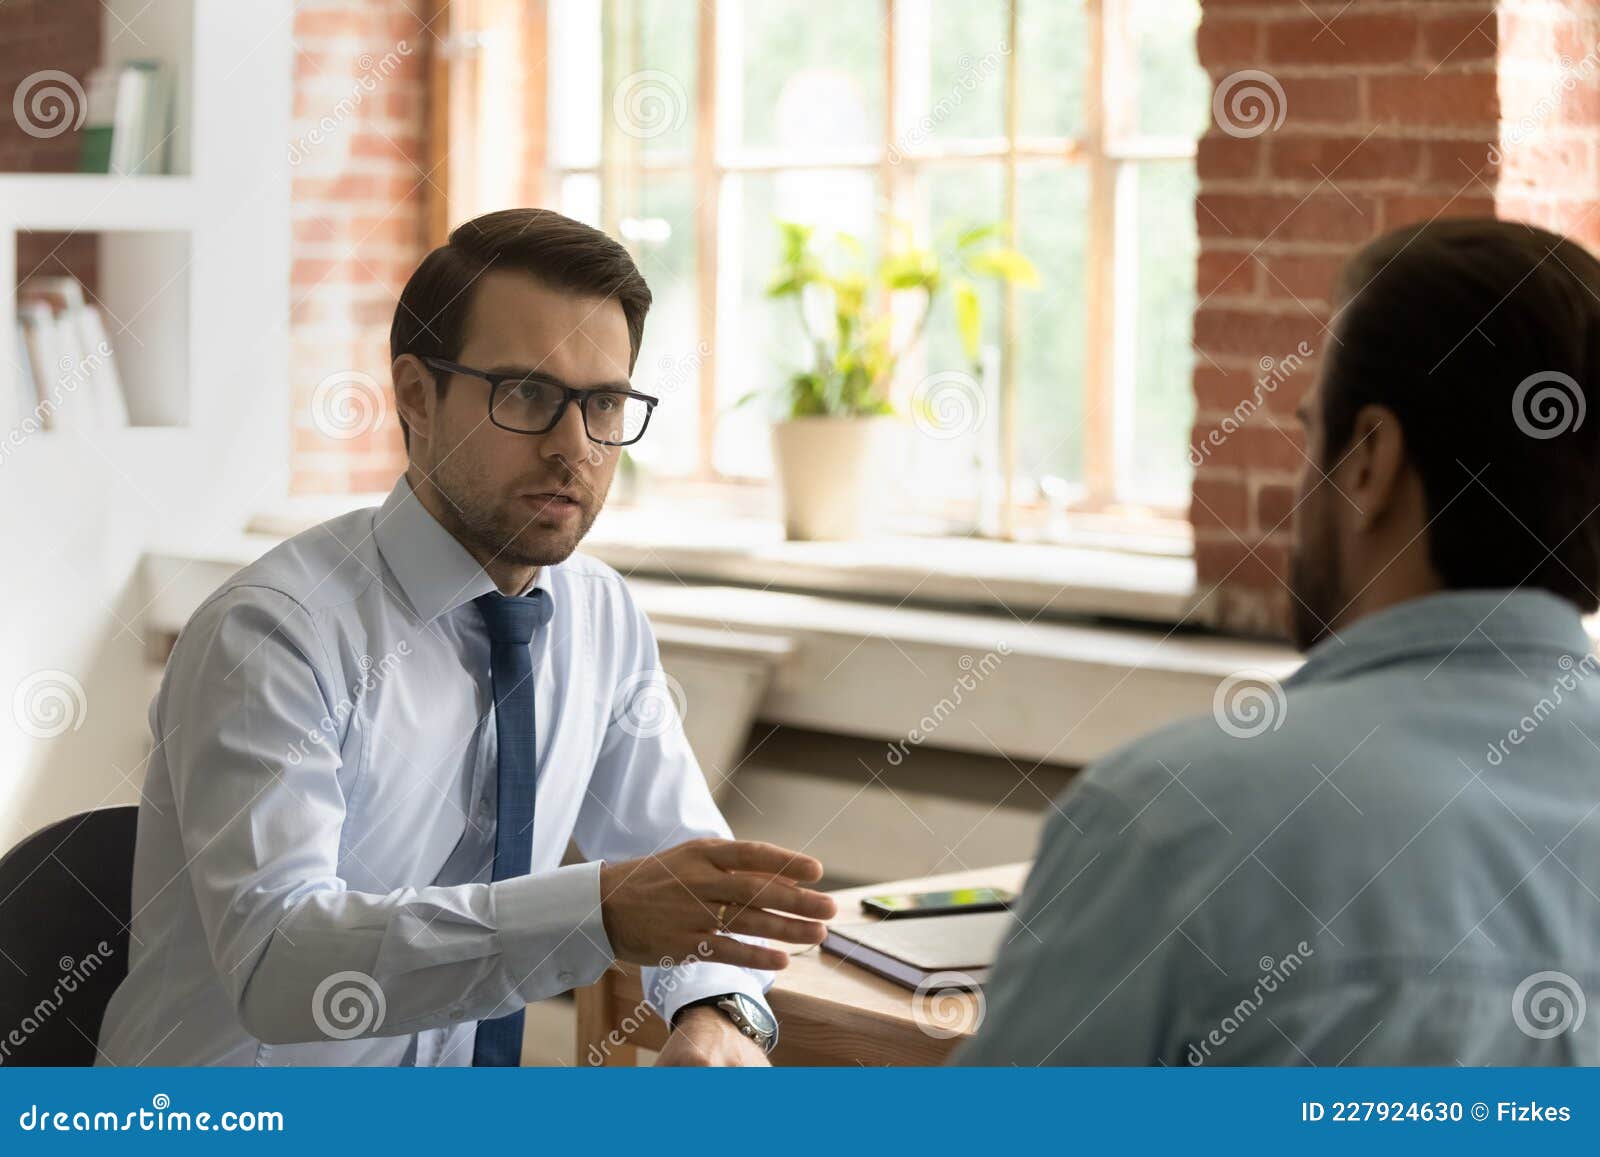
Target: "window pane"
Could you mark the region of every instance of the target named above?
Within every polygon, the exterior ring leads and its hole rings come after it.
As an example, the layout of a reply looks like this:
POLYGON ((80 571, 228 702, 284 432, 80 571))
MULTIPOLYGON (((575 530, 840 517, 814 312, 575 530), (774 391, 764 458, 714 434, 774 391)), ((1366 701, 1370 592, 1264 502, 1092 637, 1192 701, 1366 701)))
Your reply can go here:
POLYGON ((1200 14, 1199 0, 1126 0, 1128 28, 1135 67, 1129 70, 1137 132, 1148 135, 1196 138, 1204 132, 1209 115, 1210 85, 1205 72, 1198 63, 1196 37, 1200 14))
POLYGON ((1083 382, 1086 343, 1085 256, 1088 209, 1088 183, 1086 167, 1036 163, 1019 169, 1019 216, 1017 244, 1038 269, 1040 285, 1018 292, 1016 445, 1018 474, 1036 479, 1055 478, 1080 485, 1084 476, 1085 419, 1083 382))
POLYGON ((763 0, 759 3, 721 3, 718 9, 719 43, 738 54, 733 78, 743 83, 726 86, 722 98, 732 103, 724 112, 734 148, 818 150, 881 145, 884 121, 883 86, 884 36, 882 4, 860 0, 821 6, 817 0, 763 0))
MULTIPOLYGON (((970 534, 984 474, 997 479, 997 382, 984 372, 997 373, 998 361, 980 351, 978 365, 968 358, 957 327, 951 291, 947 287, 935 304, 920 345, 907 350, 897 380, 897 407, 910 418, 905 480, 901 500, 915 527, 970 534)), ((921 244, 937 243, 947 261, 954 236, 964 228, 999 223, 1003 212, 1003 172, 998 162, 928 165, 920 171, 915 188, 915 227, 921 244)), ((992 351, 998 343, 1000 292, 991 281, 975 280, 982 314, 981 346, 992 351)), ((952 265, 949 276, 962 276, 952 265)), ((904 324, 915 322, 914 311, 904 324)))
POLYGON ((696 295, 695 193, 689 173, 655 173, 621 194, 618 230, 650 286, 654 300, 646 322, 644 339, 632 378, 635 388, 661 398, 643 440, 628 451, 640 464, 657 471, 674 474, 690 473, 698 466, 699 373, 706 356, 699 343, 696 295))
POLYGON ((771 472, 769 424, 774 411, 765 399, 732 409, 733 405, 751 391, 770 393, 811 361, 793 300, 770 301, 764 293, 780 254, 777 220, 790 220, 853 234, 865 243, 867 262, 875 259, 879 186, 875 171, 808 170, 728 176, 721 188, 718 278, 718 423, 714 458, 718 471, 737 475, 768 476, 771 472))
POLYGON ((1132 440, 1139 458, 1124 471, 1124 496, 1134 501, 1182 505, 1192 476, 1187 452, 1194 410, 1191 384, 1193 357, 1191 318, 1196 305, 1195 276, 1197 241, 1194 208, 1197 181, 1192 161, 1143 162, 1128 167, 1126 179, 1136 180, 1138 253, 1135 268, 1136 331, 1133 351, 1135 380, 1132 440))
POLYGON ((605 108, 601 92, 601 6, 590 0, 551 0, 549 15, 549 128, 551 165, 558 168, 598 166, 600 158, 601 119, 605 108))
POLYGON ((940 140, 1002 138, 1004 133, 1005 74, 1010 58, 1005 7, 994 0, 907 0, 896 5, 897 51, 903 86, 897 113, 896 147, 903 152, 914 152, 940 140))
POLYGON ((1078 136, 1083 130, 1088 41, 1088 24, 1084 11, 1084 0, 1018 0, 1019 43, 1013 52, 1019 71, 1019 122, 1024 136, 1078 136))
POLYGON ((696 90, 696 56, 698 0, 607 0, 604 9, 609 21, 605 31, 607 111, 620 135, 618 145, 627 152, 653 159, 666 158, 687 159, 692 152, 697 114, 693 100, 696 90))

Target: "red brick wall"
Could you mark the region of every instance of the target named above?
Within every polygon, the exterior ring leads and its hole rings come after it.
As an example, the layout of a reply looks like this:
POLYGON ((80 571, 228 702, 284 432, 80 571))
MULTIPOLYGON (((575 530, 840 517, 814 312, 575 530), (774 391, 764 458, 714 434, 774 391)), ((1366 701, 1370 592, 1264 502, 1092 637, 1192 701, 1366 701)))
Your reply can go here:
MULTIPOLYGON (((101 54, 102 17, 99 0, 6 0, 0 9, 0 172, 68 172, 77 170, 81 134, 62 127, 74 124, 83 110, 81 100, 61 81, 36 75, 47 70, 67 73, 82 91, 101 54), (32 133, 11 111, 20 89, 23 94, 32 133), (44 98, 47 92, 67 94, 65 102, 50 96, 34 106, 32 98, 44 98)), ((96 285, 97 245, 95 235, 31 233, 19 236, 16 257, 18 283, 34 273, 50 275, 66 273, 78 276, 92 291, 96 285)))
MULTIPOLYGON (((1196 465, 1192 510, 1198 577, 1209 594, 1205 615, 1230 631, 1280 633, 1291 601, 1284 584, 1294 481, 1305 459, 1293 415, 1326 339, 1327 293, 1340 261, 1360 243, 1405 223, 1442 215, 1488 215, 1497 211, 1501 24, 1494 0, 1366 0, 1358 5, 1251 0, 1202 0, 1199 56, 1224 100, 1198 152, 1199 307, 1194 320, 1197 414, 1191 456, 1196 465)), ((1519 30, 1510 41, 1532 62, 1546 40, 1519 30)))
POLYGON ((426 74, 434 37, 416 11, 424 6, 402 0, 301 0, 295 18, 296 65, 293 140, 286 146, 294 170, 292 219, 291 364, 294 421, 290 488, 297 493, 385 490, 405 465, 389 379, 388 332, 399 291, 424 252, 426 74))

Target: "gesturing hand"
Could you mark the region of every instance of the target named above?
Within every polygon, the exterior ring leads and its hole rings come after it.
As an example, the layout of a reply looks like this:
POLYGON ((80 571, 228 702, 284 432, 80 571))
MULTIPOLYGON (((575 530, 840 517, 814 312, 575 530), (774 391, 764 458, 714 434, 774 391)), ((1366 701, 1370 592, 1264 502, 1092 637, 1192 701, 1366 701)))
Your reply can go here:
POLYGON ((788 954, 778 949, 749 944, 719 933, 736 932, 797 944, 819 944, 825 933, 824 921, 836 915, 836 904, 828 895, 796 885, 821 879, 823 868, 817 859, 767 843, 706 838, 691 841, 656 855, 602 866, 599 876, 604 928, 618 959, 639 964, 657 964, 663 957, 678 961, 690 956, 758 969, 777 970, 788 966, 788 954))

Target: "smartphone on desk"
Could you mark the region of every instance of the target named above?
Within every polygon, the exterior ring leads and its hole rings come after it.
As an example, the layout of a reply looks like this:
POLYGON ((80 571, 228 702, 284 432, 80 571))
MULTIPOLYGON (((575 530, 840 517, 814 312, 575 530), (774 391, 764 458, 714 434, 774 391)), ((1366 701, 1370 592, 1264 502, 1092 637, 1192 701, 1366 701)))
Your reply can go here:
POLYGON ((1004 889, 989 887, 968 888, 914 893, 872 895, 862 899, 861 906, 864 912, 887 919, 983 912, 1007 909, 1016 898, 1014 893, 1004 889))

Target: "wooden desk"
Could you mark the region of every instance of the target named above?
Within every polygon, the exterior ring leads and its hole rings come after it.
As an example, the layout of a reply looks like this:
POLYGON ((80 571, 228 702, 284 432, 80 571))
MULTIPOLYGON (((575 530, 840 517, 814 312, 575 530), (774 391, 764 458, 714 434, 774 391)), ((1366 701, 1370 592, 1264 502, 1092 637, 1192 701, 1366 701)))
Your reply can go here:
MULTIPOLYGON (((781 1025, 779 1045, 771 1057, 776 1065, 939 1065, 970 1031, 947 1039, 927 1032, 913 1014, 914 992, 814 947, 791 957, 789 968, 779 972, 767 998, 781 1025)), ((666 1026, 643 1001, 638 967, 616 965, 595 984, 577 991, 576 1064, 634 1065, 638 1046, 658 1050, 666 1038, 666 1026)), ((835 892, 840 911, 835 923, 858 923, 869 918, 860 910, 859 900, 870 894, 989 885, 1020 891, 1029 864, 1015 864, 880 884, 835 892)), ((977 994, 946 993, 938 995, 939 1024, 977 1025, 977 994)))

